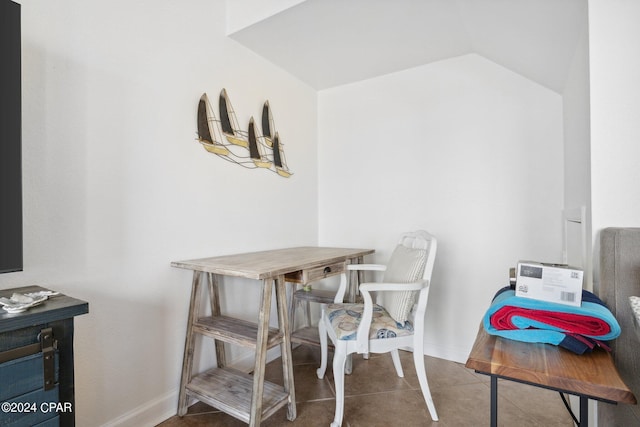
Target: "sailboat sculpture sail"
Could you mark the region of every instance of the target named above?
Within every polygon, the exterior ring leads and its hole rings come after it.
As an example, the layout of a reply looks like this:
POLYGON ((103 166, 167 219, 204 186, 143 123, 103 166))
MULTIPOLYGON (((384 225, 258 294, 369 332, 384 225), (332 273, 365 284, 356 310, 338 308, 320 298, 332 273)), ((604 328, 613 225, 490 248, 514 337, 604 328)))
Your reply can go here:
POLYGON ((261 121, 263 134, 266 142, 269 147, 273 146, 272 130, 274 129, 274 125, 272 116, 268 101, 265 101, 263 108, 261 121))
POLYGON ((222 90, 219 96, 219 111, 221 118, 221 125, 223 134, 230 143, 248 148, 248 141, 241 131, 234 111, 232 107, 225 89, 222 90))
POLYGON ((286 164, 286 160, 284 154, 281 143, 279 141, 279 137, 278 132, 276 132, 273 141, 273 148, 274 164, 278 175, 289 178, 292 174, 289 170, 286 164))
POLYGON ((216 120, 211 109, 211 107, 206 93, 201 96, 198 106, 197 118, 198 136, 198 140, 207 151, 220 155, 229 155, 229 150, 219 142, 221 138, 217 138, 215 134, 219 133, 216 124, 216 120))
POLYGON ((263 134, 267 145, 271 147, 273 151, 273 162, 275 167, 275 171, 281 176, 285 177, 289 177, 292 175, 286 163, 283 147, 280 141, 278 131, 273 134, 275 127, 268 100, 263 105, 262 120, 262 124, 263 134))
POLYGON ((250 156, 256 166, 262 168, 271 168, 272 163, 263 152, 264 150, 261 142, 259 142, 256 132, 255 123, 253 117, 251 117, 249 125, 248 136, 249 150, 250 156))

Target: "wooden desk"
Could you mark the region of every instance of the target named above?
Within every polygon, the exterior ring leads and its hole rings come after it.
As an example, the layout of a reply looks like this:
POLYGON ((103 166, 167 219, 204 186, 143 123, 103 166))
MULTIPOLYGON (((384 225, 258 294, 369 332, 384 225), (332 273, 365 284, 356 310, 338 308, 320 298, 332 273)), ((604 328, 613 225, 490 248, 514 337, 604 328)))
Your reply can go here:
POLYGON ((501 337, 489 335, 481 325, 471 352, 465 366, 477 372, 491 376, 491 426, 497 426, 497 379, 501 378, 580 396, 580 427, 588 427, 588 398, 611 403, 623 403, 636 404, 636 398, 620 377, 613 362, 611 354, 599 348, 588 354, 578 355, 557 346, 538 343, 534 344, 505 339, 501 337))
POLYGON ((363 256, 375 252, 369 249, 356 249, 309 247, 299 247, 175 262, 170 264, 175 267, 194 270, 178 407, 178 416, 186 415, 189 395, 221 410, 253 426, 259 426, 262 420, 268 417, 284 406, 288 406, 287 418, 292 421, 296 418, 295 392, 291 359, 291 346, 285 283, 288 277, 297 282, 319 278, 326 267, 331 266, 333 273, 339 265, 344 269, 345 264, 359 262, 363 256), (231 318, 222 314, 219 302, 219 286, 222 276, 242 277, 262 281, 260 305, 256 323, 231 318), (195 334, 205 335, 215 340, 217 367, 192 377, 195 334), (224 343, 230 343, 256 349, 256 355, 253 376, 242 373, 226 366, 224 343), (284 387, 265 381, 264 376, 267 349, 280 345, 282 357, 284 387), (212 316, 200 317, 198 311, 201 299, 201 284, 205 279, 208 284, 212 316), (278 317, 278 329, 269 328, 272 288, 274 284, 278 317))

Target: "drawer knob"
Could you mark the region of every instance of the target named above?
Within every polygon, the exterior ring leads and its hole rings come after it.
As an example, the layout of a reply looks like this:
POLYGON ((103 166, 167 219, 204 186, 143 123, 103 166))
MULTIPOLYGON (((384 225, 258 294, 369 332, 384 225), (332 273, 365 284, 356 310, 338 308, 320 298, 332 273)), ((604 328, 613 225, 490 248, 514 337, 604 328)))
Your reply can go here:
POLYGON ((331 272, 331 267, 325 267, 323 271, 324 271, 325 274, 327 274, 331 272))

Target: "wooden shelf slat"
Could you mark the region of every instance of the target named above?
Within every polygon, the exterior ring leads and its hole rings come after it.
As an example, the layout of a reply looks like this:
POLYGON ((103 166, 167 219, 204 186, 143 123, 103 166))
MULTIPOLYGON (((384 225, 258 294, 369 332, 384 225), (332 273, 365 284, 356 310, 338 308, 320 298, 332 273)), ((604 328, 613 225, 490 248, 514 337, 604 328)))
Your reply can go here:
POLYGON ((328 304, 333 303, 336 294, 336 290, 319 290, 315 289, 308 291, 300 289, 294 293, 294 300, 300 300, 307 301, 317 303, 323 303, 328 304))
MULTIPOLYGON (((210 316, 199 318, 193 328, 194 332, 225 342, 255 349, 258 329, 257 324, 252 322, 226 316, 210 316)), ((275 328, 269 328, 267 348, 271 348, 281 343, 283 338, 282 332, 275 328)))
MULTIPOLYGON (((250 423, 250 413, 253 382, 253 376, 230 368, 213 368, 194 377, 186 387, 187 394, 216 408, 246 423, 250 423)), ((262 419, 266 418, 288 404, 289 394, 285 392, 283 387, 264 380, 264 386, 262 406, 262 419)))

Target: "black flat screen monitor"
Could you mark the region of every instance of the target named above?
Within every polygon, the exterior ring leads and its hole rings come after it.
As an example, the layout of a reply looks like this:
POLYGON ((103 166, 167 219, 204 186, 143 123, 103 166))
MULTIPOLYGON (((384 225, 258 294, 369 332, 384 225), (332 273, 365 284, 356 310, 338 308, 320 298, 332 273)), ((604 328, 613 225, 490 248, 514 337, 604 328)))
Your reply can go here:
POLYGON ((23 270, 22 192, 21 143, 21 68, 20 5, 10 0, 0 0, 0 273, 19 271, 23 270))

